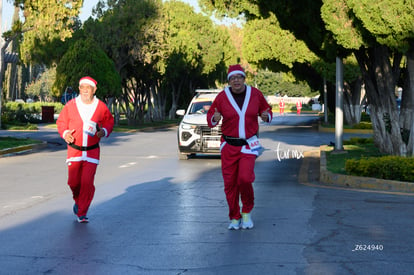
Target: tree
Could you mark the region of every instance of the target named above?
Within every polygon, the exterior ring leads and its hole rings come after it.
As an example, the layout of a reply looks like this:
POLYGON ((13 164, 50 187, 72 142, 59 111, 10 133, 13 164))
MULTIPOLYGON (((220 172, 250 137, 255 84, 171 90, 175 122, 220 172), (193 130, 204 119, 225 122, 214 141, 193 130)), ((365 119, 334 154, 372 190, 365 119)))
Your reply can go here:
POLYGON ((158 59, 158 67, 165 71, 166 81, 171 84, 171 88, 173 93, 172 105, 168 115, 173 118, 183 89, 188 90, 187 94, 191 95, 194 89, 198 87, 207 88, 215 86, 215 80, 220 79, 223 71, 225 72, 228 65, 236 62, 237 56, 229 35, 226 29, 215 26, 209 18, 195 13, 190 6, 179 1, 172 1, 164 3, 161 16, 161 20, 167 23, 163 39, 166 43, 163 52, 169 57, 166 59, 158 59))
POLYGON ((44 68, 42 73, 26 87, 26 94, 33 99, 35 98, 42 102, 50 102, 54 100, 53 95, 51 91, 56 77, 56 67, 49 68, 51 69, 44 68))
POLYGON ((318 92, 315 93, 305 81, 297 81, 295 77, 292 74, 280 72, 276 73, 268 70, 259 70, 254 78, 254 85, 260 88, 264 95, 274 95, 278 94, 279 96, 300 97, 312 97, 318 94, 318 92))
POLYGON ((69 0, 65 1, 45 0, 40 1, 28 0, 15 0, 15 5, 19 5, 23 12, 24 22, 19 31, 25 34, 20 48, 21 58, 26 64, 31 63, 50 64, 53 59, 56 48, 52 43, 58 43, 71 37, 74 30, 79 23, 76 19, 83 4, 83 0, 69 0))
MULTIPOLYGON (((348 125, 360 124, 363 107, 366 103, 366 95, 363 83, 362 75, 360 71, 359 66, 354 56, 353 55, 343 59, 344 69, 344 79, 343 96, 344 100, 343 103, 344 119, 348 125)), ((328 95, 328 101, 326 105, 333 114, 336 108, 335 99, 335 87, 334 85, 336 77, 336 64, 332 63, 327 63, 322 60, 318 60, 312 63, 312 67, 317 71, 321 73, 327 81, 328 90, 331 91, 328 95)))
POLYGON ((289 31, 281 29, 278 21, 274 14, 270 14, 268 18, 260 19, 254 19, 247 22, 244 29, 243 48, 243 56, 252 63, 261 63, 267 60, 276 60, 284 66, 292 68, 295 63, 311 63, 319 58, 312 52, 311 52, 303 41, 299 40, 289 31))
POLYGON ((159 16, 159 12, 161 1, 155 0, 122 0, 106 2, 100 1, 97 6, 96 12, 97 20, 89 19, 84 25, 84 33, 92 38, 114 62, 116 70, 121 78, 122 93, 118 98, 123 104, 119 105, 124 109, 129 125, 135 125, 144 120, 145 108, 148 101, 148 93, 156 81, 157 76, 155 75, 151 65, 144 62, 146 57, 143 47, 149 42, 145 37, 145 33, 152 21, 155 21, 159 16))
MULTIPOLYGON (((15 0, 14 5, 22 10, 25 18, 24 23, 20 22, 19 20, 14 22, 11 30, 3 34, 5 41, 1 48, 0 81, 0 95, 3 95, 3 79, 5 68, 4 58, 5 50, 11 41, 25 33, 23 41, 20 46, 20 57, 27 65, 31 62, 38 63, 42 63, 42 58, 50 56, 50 52, 39 54, 39 49, 47 49, 43 46, 53 41, 60 40, 62 41, 71 36, 76 18, 83 3, 82 0, 55 1, 51 0, 36 1, 30 0, 15 0)), ((1 114, 1 107, 2 101, 0 96, 0 116, 1 114)), ((0 122, 1 127, 1 119, 0 122)))
MULTIPOLYGON (((403 92, 404 103, 399 116, 397 107, 395 91, 400 74, 401 61, 404 53, 407 53, 407 61, 410 57, 410 53, 414 50, 411 42, 414 37, 412 15, 414 11, 414 6, 405 2, 388 0, 380 1, 367 0, 361 1, 348 0, 344 1, 324 1, 322 9, 322 16, 328 30, 332 32, 336 40, 342 46, 353 51, 359 64, 363 77, 368 100, 371 111, 371 119, 374 130, 374 140, 382 152, 397 155, 413 155, 413 145, 409 141, 413 134, 413 120, 412 109, 406 108, 413 105, 413 96, 414 90, 412 85, 407 84, 403 92)), ((404 83, 409 83, 411 79, 407 78, 404 83)))
POLYGON ((99 46, 91 39, 84 40, 79 40, 72 45, 64 56, 63 56, 56 69, 56 80, 53 86, 53 92, 54 96, 60 98, 67 86, 75 88, 78 88, 79 79, 85 76, 90 76, 97 80, 98 83, 96 95, 103 100, 116 97, 121 93, 121 83, 120 78, 115 69, 114 63, 107 56, 99 46))
POLYGON ((3 33, 4 44, 0 47, 0 98, 0 129, 1 127, 1 116, 2 112, 1 111, 3 103, 3 97, 7 98, 4 95, 3 84, 3 80, 5 73, 6 67, 5 56, 6 50, 9 45, 19 34, 20 33, 15 33, 11 31, 10 31, 3 33))
MULTIPOLYGON (((19 92, 20 92, 17 86, 17 82, 18 66, 17 62, 12 62, 7 65, 7 66, 4 84, 4 88, 7 92, 7 98, 13 100, 17 99, 18 98, 22 98, 19 92)), ((13 54, 17 52, 18 50, 18 46, 19 40, 17 36, 9 45, 9 49, 13 54)), ((15 6, 12 22, 16 22, 19 21, 19 8, 15 6)))
POLYGON ((291 31, 298 40, 302 40, 313 53, 329 62, 336 56, 344 58, 353 53, 357 59, 365 86, 366 93, 371 109, 371 118, 374 130, 374 139, 380 150, 384 153, 399 155, 413 155, 413 137, 414 133, 412 108, 413 90, 413 72, 408 71, 414 68, 411 64, 410 58, 413 51, 412 39, 414 30, 412 16, 414 8, 412 2, 388 0, 381 1, 367 0, 334 0, 318 1, 311 0, 293 1, 260 1, 253 4, 249 1, 201 0, 204 6, 210 9, 217 8, 220 14, 236 15, 242 13, 249 19, 269 17, 274 12, 282 28, 291 31), (403 54, 407 57, 407 73, 404 77, 405 88, 403 92, 403 106, 399 117, 395 99, 395 90, 397 81, 400 76, 400 67, 403 54))
POLYGON ((204 88, 215 85, 215 81, 226 69, 227 62, 235 61, 234 49, 229 42, 230 38, 228 34, 216 28, 208 17, 195 14, 190 6, 178 1, 163 2, 156 0, 141 1, 137 0, 127 0, 123 1, 111 1, 106 5, 101 1, 97 8, 98 21, 88 20, 84 26, 85 33, 90 34, 93 38, 115 63, 116 68, 122 79, 122 99, 129 124, 136 124, 144 120, 145 115, 149 119, 164 119, 167 110, 170 117, 175 117, 175 111, 183 99, 190 98, 195 88, 200 87, 204 88))

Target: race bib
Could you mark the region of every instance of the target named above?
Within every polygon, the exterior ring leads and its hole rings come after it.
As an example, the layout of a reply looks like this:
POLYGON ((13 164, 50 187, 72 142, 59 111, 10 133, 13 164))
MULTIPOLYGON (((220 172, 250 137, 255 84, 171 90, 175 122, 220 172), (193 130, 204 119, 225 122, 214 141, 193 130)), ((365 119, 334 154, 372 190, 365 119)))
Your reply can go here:
POLYGON ((257 151, 261 149, 262 147, 256 135, 252 136, 251 138, 247 139, 247 142, 250 148, 250 150, 255 151, 257 151))
POLYGON ((97 130, 96 129, 96 123, 92 121, 87 121, 89 122, 84 123, 83 130, 83 132, 89 135, 89 136, 93 136, 95 135, 97 130))

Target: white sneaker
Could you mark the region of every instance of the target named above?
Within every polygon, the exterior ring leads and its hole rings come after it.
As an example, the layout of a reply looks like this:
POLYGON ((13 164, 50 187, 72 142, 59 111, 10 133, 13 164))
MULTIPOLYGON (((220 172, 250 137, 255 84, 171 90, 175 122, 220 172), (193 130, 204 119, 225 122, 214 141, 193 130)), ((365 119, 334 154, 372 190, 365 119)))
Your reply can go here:
POLYGON ((250 213, 242 213, 242 228, 245 229, 249 229, 253 228, 254 225, 252 220, 251 217, 250 213))
POLYGON ((239 219, 240 220, 234 219, 232 219, 231 222, 228 227, 229 230, 238 230, 240 227, 241 220, 239 219))

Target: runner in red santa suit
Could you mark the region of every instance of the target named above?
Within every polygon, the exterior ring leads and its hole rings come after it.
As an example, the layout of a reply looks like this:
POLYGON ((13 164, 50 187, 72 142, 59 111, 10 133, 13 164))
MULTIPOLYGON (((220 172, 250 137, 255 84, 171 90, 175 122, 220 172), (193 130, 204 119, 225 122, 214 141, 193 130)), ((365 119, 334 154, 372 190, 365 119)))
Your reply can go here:
POLYGON ((264 122, 270 122, 272 118, 271 106, 268 104, 263 95, 259 90, 251 86, 245 85, 245 73, 243 68, 237 64, 229 67, 228 76, 229 86, 218 94, 207 114, 207 121, 210 128, 215 127, 222 118, 222 123, 221 156, 222 172, 224 183, 224 189, 229 209, 229 217, 231 222, 228 228, 237 230, 241 227, 245 229, 253 228, 253 222, 250 214, 254 205, 254 193, 252 184, 255 178, 254 170, 255 160, 259 153, 261 147, 257 137, 259 128, 258 119, 258 115, 264 122), (242 202, 242 213, 240 213, 239 198, 242 202))
POLYGON ((79 84, 79 96, 69 101, 62 110, 57 120, 57 126, 60 136, 65 140, 68 145, 67 150, 68 180, 68 184, 72 191, 73 197, 75 202, 73 210, 79 222, 84 223, 88 222, 87 213, 95 193, 94 179, 100 156, 99 140, 103 137, 108 137, 113 129, 114 119, 111 113, 105 104, 100 100, 96 98, 95 93, 97 89, 97 82, 92 78, 87 76, 80 79, 79 84))
POLYGON ((297 111, 297 115, 300 115, 302 107, 302 103, 299 99, 296 104, 297 111))
POLYGON ((284 99, 282 98, 279 103, 279 109, 280 115, 284 115, 284 111, 285 105, 284 99))

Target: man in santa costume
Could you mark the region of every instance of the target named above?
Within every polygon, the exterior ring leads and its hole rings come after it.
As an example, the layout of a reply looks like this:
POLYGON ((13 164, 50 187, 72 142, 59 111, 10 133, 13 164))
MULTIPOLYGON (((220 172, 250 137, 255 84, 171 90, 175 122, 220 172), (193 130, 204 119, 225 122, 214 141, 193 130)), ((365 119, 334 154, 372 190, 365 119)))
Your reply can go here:
POLYGON ((279 107, 280 115, 284 115, 285 103, 283 98, 282 98, 279 103, 279 107))
POLYGON ((57 126, 60 136, 67 142, 67 158, 66 162, 68 166, 68 184, 72 191, 74 202, 73 210, 77 218, 79 223, 88 223, 87 213, 95 193, 94 179, 100 156, 99 140, 103 137, 108 137, 113 129, 114 123, 114 119, 111 113, 105 104, 95 96, 97 88, 97 81, 87 76, 80 79, 79 84, 79 95, 75 98, 69 101, 62 110, 57 120, 57 126))
POLYGON ((267 122, 272 121, 272 114, 271 107, 267 102, 262 93, 257 89, 251 86, 245 85, 245 70, 238 64, 229 66, 228 75, 229 86, 219 93, 212 104, 207 115, 207 120, 209 127, 214 128, 222 118, 221 156, 222 172, 224 183, 224 189, 229 209, 229 217, 231 222, 228 228, 236 230, 240 228, 246 229, 253 228, 253 222, 251 216, 251 212, 254 205, 254 193, 252 184, 255 178, 254 169, 255 161, 261 148, 258 138, 258 117, 267 122), (242 209, 241 214, 239 203, 240 198, 242 202, 242 209))
POLYGON ((302 107, 302 103, 299 99, 296 104, 297 111, 297 115, 300 115, 302 107))

